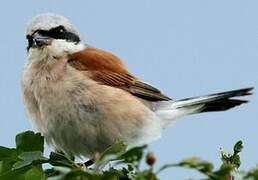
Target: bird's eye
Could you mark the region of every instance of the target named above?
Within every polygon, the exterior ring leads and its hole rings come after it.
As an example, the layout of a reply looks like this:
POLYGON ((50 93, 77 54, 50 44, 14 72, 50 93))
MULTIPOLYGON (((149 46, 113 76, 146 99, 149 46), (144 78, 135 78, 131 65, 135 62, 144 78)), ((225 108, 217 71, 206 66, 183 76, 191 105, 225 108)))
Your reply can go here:
POLYGON ((60 28, 57 30, 61 33, 65 32, 63 31, 65 30, 60 28))
POLYGON ((50 38, 51 37, 55 39, 64 39, 64 37, 66 33, 66 29, 62 26, 58 26, 58 27, 53 28, 48 31, 47 30, 47 34, 50 38))
POLYGON ((65 28, 62 26, 58 26, 60 27, 55 28, 55 31, 59 33, 64 33, 65 32, 65 28))

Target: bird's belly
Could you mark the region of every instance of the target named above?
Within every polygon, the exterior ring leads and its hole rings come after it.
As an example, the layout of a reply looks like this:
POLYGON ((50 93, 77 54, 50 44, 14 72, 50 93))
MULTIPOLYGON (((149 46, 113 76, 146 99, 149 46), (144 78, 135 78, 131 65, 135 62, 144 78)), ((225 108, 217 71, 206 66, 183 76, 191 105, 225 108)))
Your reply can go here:
POLYGON ((101 152, 114 142, 120 139, 133 146, 147 143, 159 137, 161 128, 160 123, 152 111, 140 101, 133 96, 119 89, 101 85, 86 85, 81 80, 79 84, 74 81, 69 84, 66 80, 55 84, 41 84, 41 88, 33 88, 33 93, 37 102, 39 118, 34 120, 36 125, 45 137, 47 142, 56 148, 70 154, 91 157, 96 153, 101 152))
POLYGON ((47 142, 56 148, 70 154, 77 155, 91 156, 96 153, 102 151, 109 145, 113 143, 115 137, 110 137, 108 133, 102 134, 103 121, 105 117, 103 115, 100 108, 97 106, 95 101, 91 98, 90 98, 88 93, 84 91, 71 92, 76 94, 76 98, 73 94, 72 96, 70 90, 64 91, 56 93, 52 92, 48 92, 47 99, 45 96, 44 100, 39 101, 40 112, 41 116, 41 120, 45 122, 39 124, 41 125, 40 129, 45 137, 47 142))
POLYGON ((107 133, 103 136, 100 135, 100 130, 97 123, 100 119, 99 115, 95 113, 87 113, 83 112, 84 116, 76 115, 72 112, 78 111, 78 109, 74 109, 70 108, 68 112, 60 112, 60 114, 53 114, 46 118, 47 121, 49 121, 47 128, 44 132, 44 136, 45 136, 48 143, 52 145, 57 149, 61 150, 69 154, 76 155, 81 155, 89 157, 93 156, 95 153, 102 152, 109 145, 113 143, 113 142, 107 133))

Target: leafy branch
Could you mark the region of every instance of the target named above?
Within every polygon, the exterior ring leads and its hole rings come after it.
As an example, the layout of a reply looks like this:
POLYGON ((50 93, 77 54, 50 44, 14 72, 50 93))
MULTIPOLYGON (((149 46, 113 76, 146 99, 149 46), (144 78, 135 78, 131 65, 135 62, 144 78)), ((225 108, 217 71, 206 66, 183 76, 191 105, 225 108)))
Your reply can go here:
MULTIPOLYGON (((119 179, 124 180, 157 180, 160 173, 165 170, 176 167, 189 168, 196 170, 206 176, 206 179, 219 180, 229 180, 235 177, 241 177, 241 179, 255 180, 258 179, 258 167, 246 172, 238 172, 241 163, 239 154, 243 148, 243 143, 240 141, 236 143, 233 149, 233 154, 228 154, 221 150, 221 157, 222 163, 219 169, 215 170, 212 163, 196 157, 187 158, 178 163, 168 164, 161 167, 157 170, 155 166, 156 158, 153 153, 145 153, 147 146, 138 147, 128 150, 125 142, 119 141, 108 148, 101 154, 98 157, 93 165, 89 167, 76 163, 73 157, 70 157, 61 152, 51 152, 48 158, 43 155, 44 149, 44 138, 39 133, 35 133, 31 131, 27 131, 16 135, 16 148, 9 148, 0 146, 0 180, 8 180, 12 179, 23 180, 95 180, 115 180, 119 179), (140 163, 145 157, 145 163, 148 165, 146 169, 140 169, 140 163)), ((170 177, 173 177, 172 172, 170 177)))

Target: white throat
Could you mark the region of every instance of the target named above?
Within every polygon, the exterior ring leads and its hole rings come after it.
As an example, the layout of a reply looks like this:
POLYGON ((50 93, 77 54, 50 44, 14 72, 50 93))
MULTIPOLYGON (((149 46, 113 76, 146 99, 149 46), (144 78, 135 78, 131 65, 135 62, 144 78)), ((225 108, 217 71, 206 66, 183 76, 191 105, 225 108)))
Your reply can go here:
POLYGON ((75 53, 80 51, 84 49, 86 46, 82 43, 74 44, 76 43, 65 41, 67 40, 63 40, 57 39, 59 40, 53 40, 51 44, 51 45, 46 46, 41 48, 30 48, 29 52, 28 53, 28 63, 34 62, 37 61, 47 60, 59 58, 63 58, 67 57, 67 55, 75 53))

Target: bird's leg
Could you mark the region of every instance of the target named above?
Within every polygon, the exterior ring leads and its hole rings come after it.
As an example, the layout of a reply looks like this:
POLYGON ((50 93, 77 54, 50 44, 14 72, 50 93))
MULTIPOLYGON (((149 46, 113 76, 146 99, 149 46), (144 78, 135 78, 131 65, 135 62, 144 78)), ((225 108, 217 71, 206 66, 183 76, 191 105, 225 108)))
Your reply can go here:
POLYGON ((87 167, 88 167, 94 164, 94 160, 92 159, 90 159, 83 164, 87 167))
POLYGON ((89 167, 94 164, 94 160, 92 159, 89 160, 83 163, 77 163, 78 166, 84 168, 82 169, 87 169, 89 167))

